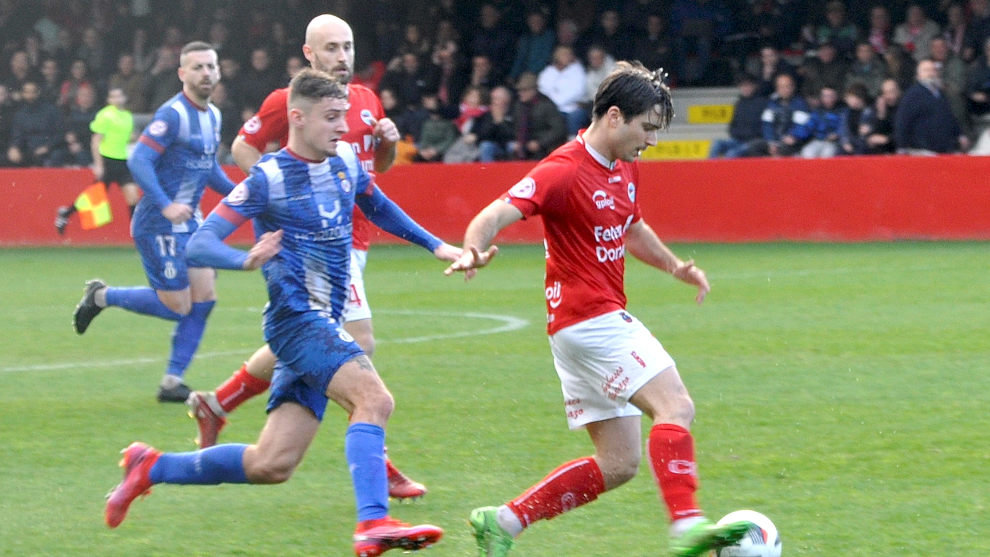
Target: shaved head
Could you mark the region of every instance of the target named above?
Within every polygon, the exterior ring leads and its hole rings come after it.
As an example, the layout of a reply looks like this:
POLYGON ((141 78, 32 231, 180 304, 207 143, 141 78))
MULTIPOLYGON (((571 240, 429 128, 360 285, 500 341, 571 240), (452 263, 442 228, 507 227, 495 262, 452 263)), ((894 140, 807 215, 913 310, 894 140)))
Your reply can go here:
POLYGON ((329 32, 346 30, 346 34, 352 35, 351 29, 348 23, 342 19, 331 14, 321 14, 312 19, 307 26, 305 34, 305 43, 312 46, 323 41, 329 32))
POLYGON ((353 33, 348 23, 339 17, 329 14, 322 14, 311 20, 306 29, 305 43, 302 48, 304 55, 313 68, 329 73, 343 83, 348 83, 353 76, 354 56, 353 33))

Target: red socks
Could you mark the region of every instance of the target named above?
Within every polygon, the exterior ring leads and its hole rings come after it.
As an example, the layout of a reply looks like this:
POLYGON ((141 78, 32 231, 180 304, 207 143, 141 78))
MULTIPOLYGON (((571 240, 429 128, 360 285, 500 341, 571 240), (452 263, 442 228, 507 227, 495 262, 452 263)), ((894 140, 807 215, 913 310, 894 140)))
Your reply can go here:
POLYGON ((224 411, 229 413, 244 402, 258 394, 265 392, 270 385, 270 381, 257 378, 248 373, 246 363, 216 390, 217 400, 224 411))
MULTIPOLYGON (((702 515, 695 496, 698 486, 693 437, 687 429, 673 424, 658 424, 651 429, 648 444, 649 459, 653 473, 669 511, 672 521, 702 515)), ((605 489, 604 478, 595 460, 591 456, 566 463, 549 474, 541 481, 507 504, 524 528, 541 519, 550 519, 596 499, 605 489)))
POLYGON ((687 429, 673 424, 657 424, 650 430, 648 445, 648 452, 652 470, 673 521, 702 514, 695 497, 698 486, 698 480, 694 452, 693 437, 687 429))
POLYGON ((598 495, 605 491, 604 478, 595 460, 591 456, 563 464, 530 489, 507 504, 525 528, 537 520, 552 518, 596 499, 598 495))

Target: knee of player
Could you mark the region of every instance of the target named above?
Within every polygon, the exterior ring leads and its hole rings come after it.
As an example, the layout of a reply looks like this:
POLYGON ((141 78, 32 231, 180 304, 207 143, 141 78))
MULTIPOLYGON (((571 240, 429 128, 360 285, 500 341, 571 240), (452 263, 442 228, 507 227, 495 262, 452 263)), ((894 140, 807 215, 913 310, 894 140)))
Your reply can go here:
POLYGON ((374 411, 380 415, 385 419, 389 418, 394 411, 395 403, 394 399, 388 390, 383 390, 370 398, 369 402, 374 411))
POLYGON ((191 311, 192 307, 192 303, 191 299, 187 299, 183 300, 162 300, 163 304, 170 310, 182 316, 188 315, 191 311))
POLYGON ((693 401, 690 396, 685 393, 683 396, 677 398, 671 410, 671 416, 669 421, 688 429, 693 422, 695 417, 695 407, 693 401))
POLYGON ((369 334, 355 339, 358 344, 362 350, 368 357, 372 357, 376 348, 376 342, 374 336, 371 334, 369 334))
POLYGON ((387 389, 382 388, 371 392, 363 393, 361 397, 357 402, 355 412, 365 417, 365 419, 374 423, 378 423, 383 424, 387 422, 394 410, 395 403, 394 399, 387 389))
POLYGON ((266 459, 255 463, 246 470, 247 476, 251 483, 260 484, 273 484, 284 483, 290 479, 298 463, 289 459, 282 458, 278 459, 266 459))
POLYGON ((596 459, 602 472, 603 477, 605 481, 606 489, 611 490, 631 480, 637 473, 639 468, 640 458, 638 454, 636 455, 596 455, 596 459))

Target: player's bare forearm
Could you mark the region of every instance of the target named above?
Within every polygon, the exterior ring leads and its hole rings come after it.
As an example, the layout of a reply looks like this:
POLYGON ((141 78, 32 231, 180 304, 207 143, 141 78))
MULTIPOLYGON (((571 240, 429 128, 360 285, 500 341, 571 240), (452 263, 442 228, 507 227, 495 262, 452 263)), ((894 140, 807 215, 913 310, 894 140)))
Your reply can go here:
POLYGON ((638 259, 647 264, 672 274, 682 262, 659 238, 649 225, 640 220, 630 226, 626 235, 626 250, 638 259))
POLYGON ((389 170, 394 162, 396 155, 396 144, 383 139, 376 148, 374 156, 374 168, 376 173, 383 173, 389 170))
POLYGON ((242 137, 238 136, 231 145, 231 155, 236 165, 245 173, 249 173, 252 166, 257 163, 261 157, 261 153, 251 145, 244 141, 242 137))
POLYGON ((669 273, 678 279, 697 288, 696 302, 701 304, 711 289, 703 270, 694 265, 693 260, 685 262, 678 258, 659 238, 650 226, 641 220, 632 225, 627 232, 626 239, 626 250, 635 257, 646 263, 669 273))
POLYGON ((450 275, 456 272, 465 272, 465 280, 472 278, 478 269, 487 265, 498 252, 497 246, 491 246, 492 242, 500 230, 522 218, 522 213, 511 205, 501 200, 497 200, 484 209, 471 221, 465 235, 462 255, 445 270, 445 275, 450 275))
POLYGON ((375 149, 374 158, 374 168, 377 173, 384 173, 391 167, 394 162, 396 155, 396 144, 401 138, 400 134, 396 125, 390 118, 383 118, 374 123, 373 128, 373 135, 378 140, 378 144, 375 149))
POLYGON ((472 248, 483 250, 490 246, 493 240, 502 229, 522 218, 522 213, 514 206, 500 199, 493 202, 484 209, 471 221, 466 232, 463 248, 466 250, 472 248))

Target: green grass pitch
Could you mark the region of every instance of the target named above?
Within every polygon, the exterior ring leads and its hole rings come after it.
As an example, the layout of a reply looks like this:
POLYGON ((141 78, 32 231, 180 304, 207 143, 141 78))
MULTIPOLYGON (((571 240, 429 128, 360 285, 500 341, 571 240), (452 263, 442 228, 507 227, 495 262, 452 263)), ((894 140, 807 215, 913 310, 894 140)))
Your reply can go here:
MULTIPOLYGON (((785 556, 915 556, 984 554, 990 546, 990 291, 987 243, 902 242, 869 244, 676 245, 679 256, 695 258, 708 274, 714 290, 703 306, 693 304, 694 290, 633 261, 626 274, 630 308, 673 354, 697 405, 696 436, 702 504, 714 519, 739 508, 753 508, 771 516, 782 533, 785 556)), ((341 444, 347 416, 331 405, 318 438, 291 481, 279 486, 161 486, 133 505, 126 521, 114 531, 102 524, 104 494, 120 479, 118 450, 140 439, 168 451, 192 450, 196 427, 181 405, 158 405, 153 396, 166 360, 172 323, 112 310, 101 315, 83 338, 72 332, 71 315, 85 279, 98 276, 116 285, 146 284, 134 249, 0 249, 0 555, 188 556, 349 555, 355 510, 341 444)), ((568 432, 544 331, 542 247, 509 245, 472 283, 442 276, 443 265, 417 248, 375 246, 368 263, 367 280, 379 343, 375 364, 398 400, 387 441, 394 463, 431 489, 424 501, 392 507, 398 519, 442 525, 447 536, 423 555, 436 557, 476 555, 465 517, 473 507, 509 500, 562 462, 592 452, 584 432, 568 432)), ((665 556, 666 518, 645 462, 635 480, 589 505, 526 531, 513 552, 522 557, 665 556)), ((220 272, 219 301, 187 380, 195 388, 211 388, 227 377, 261 342, 259 311, 265 300, 262 279, 255 273, 220 272)), ((264 420, 262 396, 240 408, 220 440, 252 442, 264 420)))

